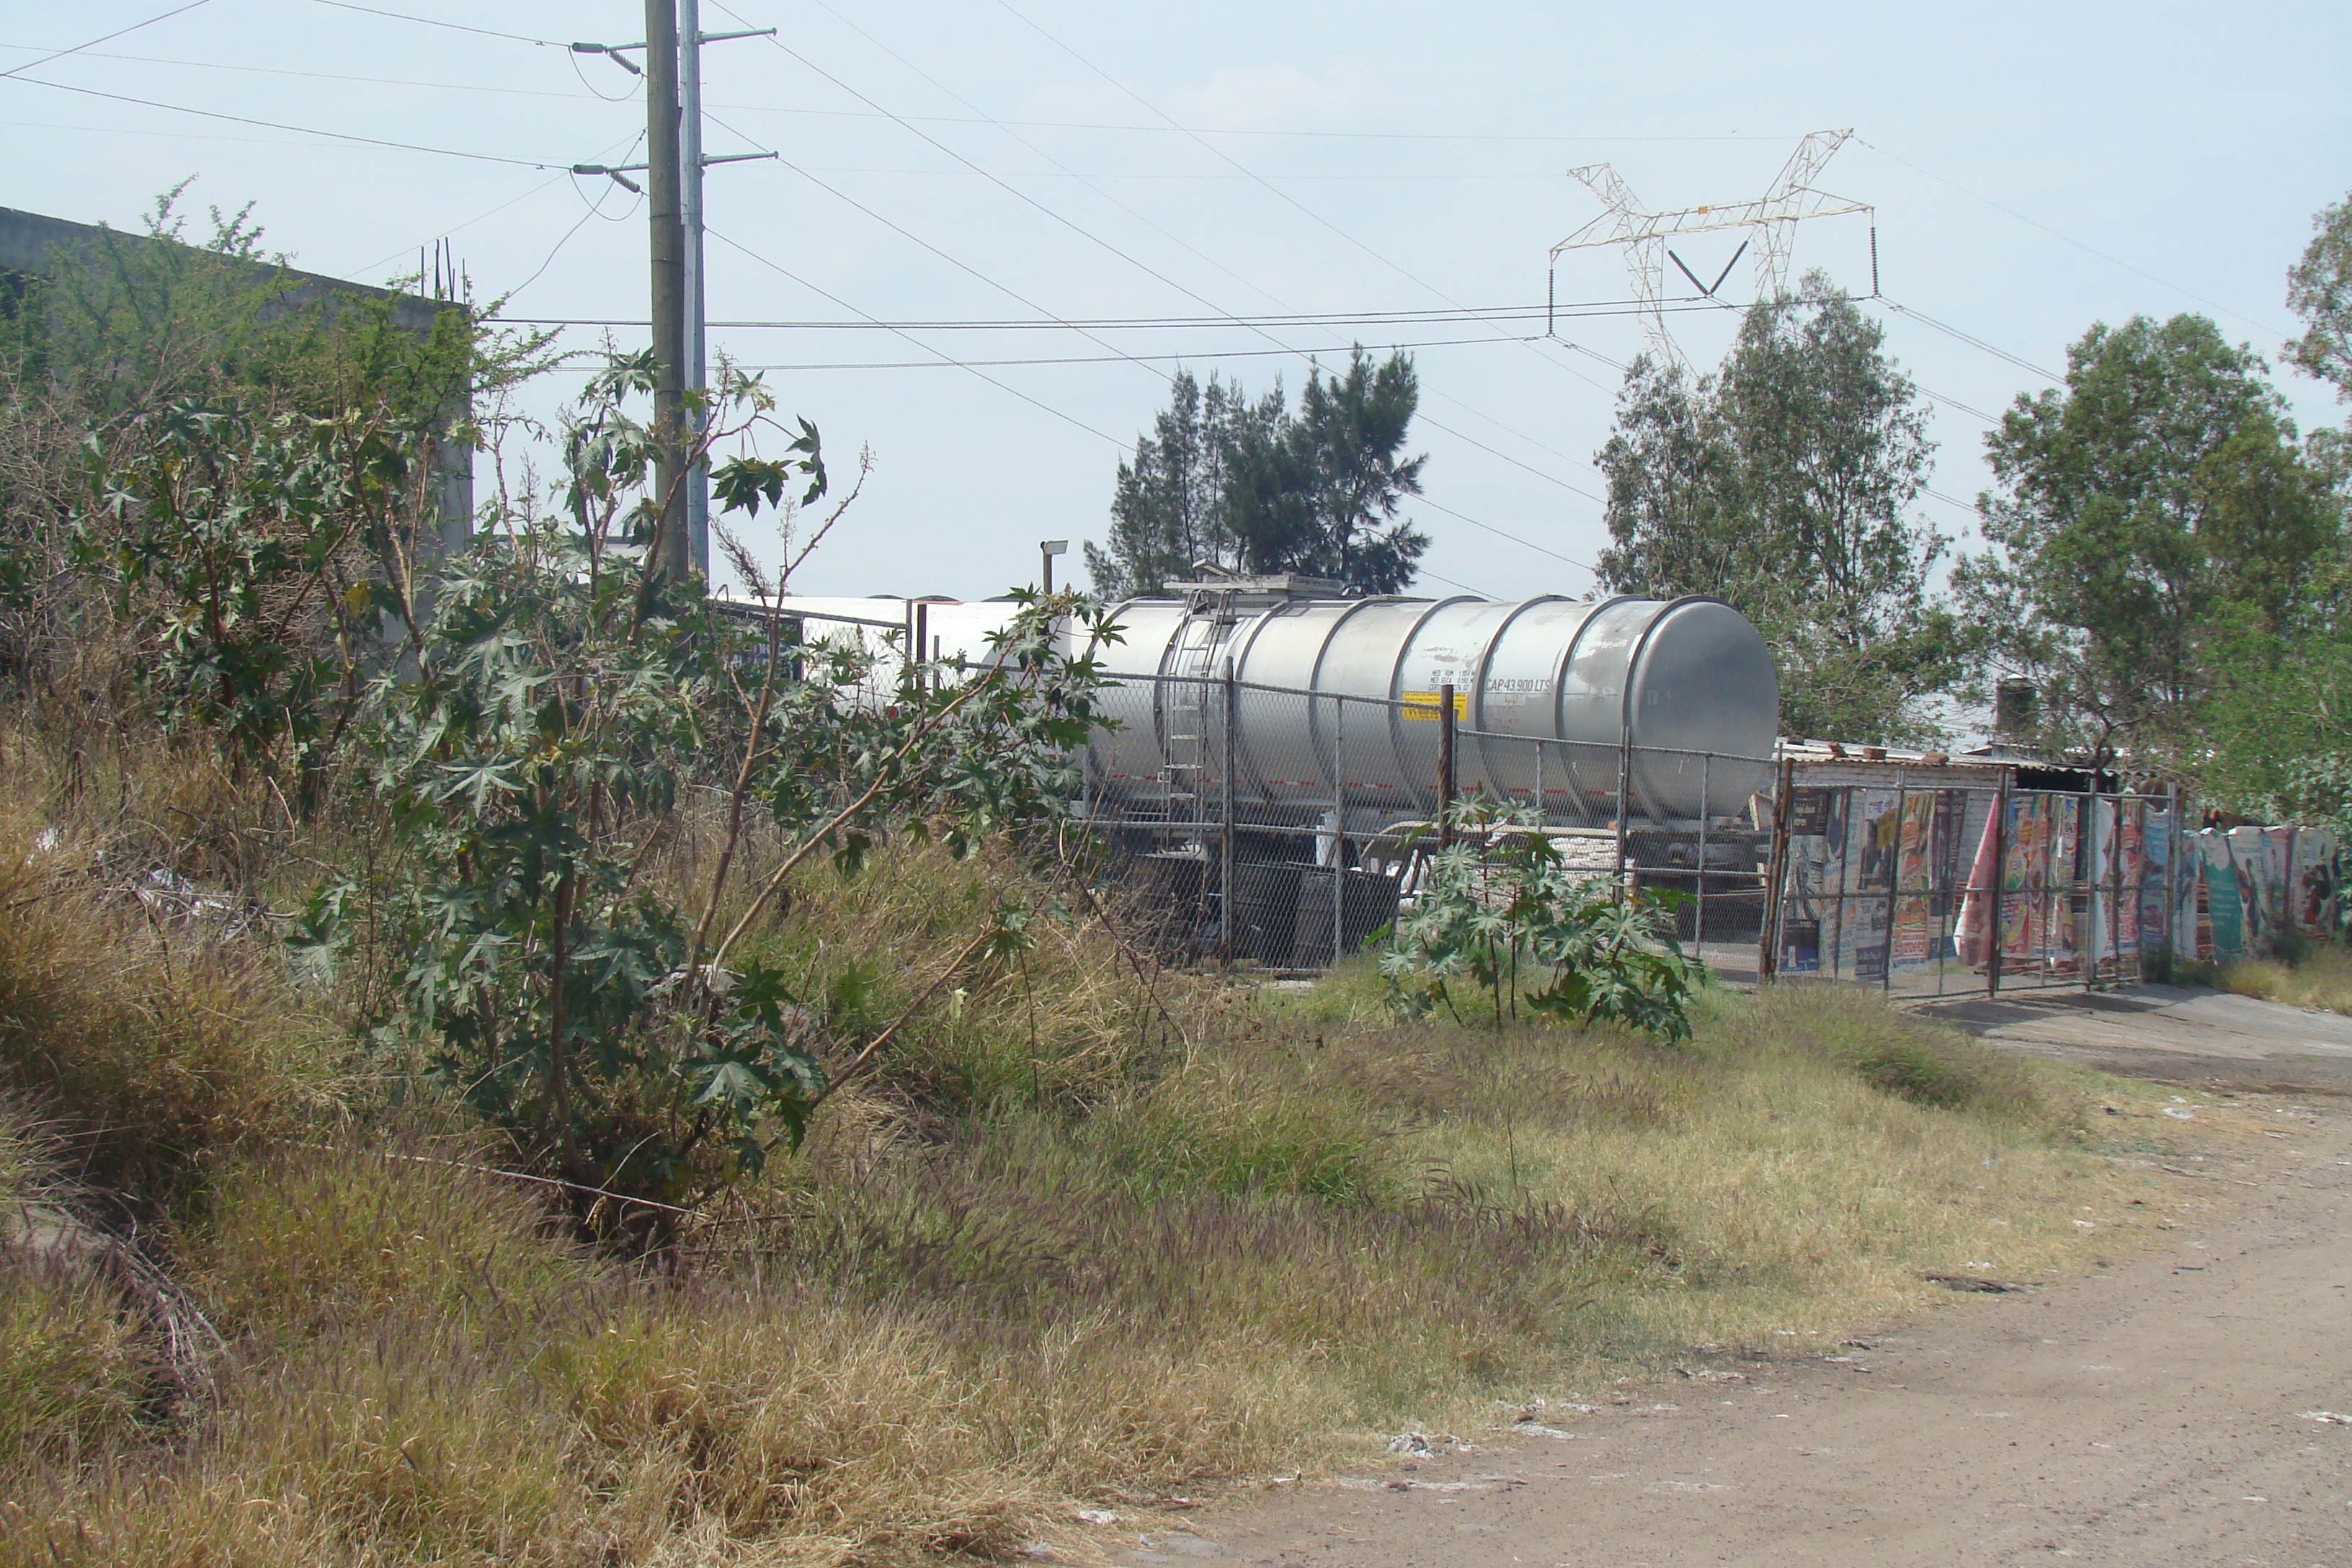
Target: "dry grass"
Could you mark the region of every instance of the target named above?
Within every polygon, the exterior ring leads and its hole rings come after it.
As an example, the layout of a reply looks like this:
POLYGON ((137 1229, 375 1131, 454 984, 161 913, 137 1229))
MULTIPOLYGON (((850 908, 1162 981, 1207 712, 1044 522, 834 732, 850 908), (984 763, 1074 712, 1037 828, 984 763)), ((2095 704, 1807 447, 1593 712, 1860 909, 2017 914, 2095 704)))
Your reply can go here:
POLYGON ((21 807, 0 813, 0 1086, 38 1108, 70 1150, 71 1174, 153 1209, 170 1205, 209 1151, 256 1143, 287 1126, 294 1107, 327 1078, 319 1028, 286 982, 282 963, 260 942, 223 937, 212 924, 151 909, 94 870, 92 844, 78 833, 42 824, 21 807))
POLYGON ((102 1453, 129 1436, 147 1403, 153 1367, 133 1313, 98 1271, 68 1214, 56 1204, 54 1151, 20 1118, 0 1115, 0 1468, 32 1463, 72 1464, 85 1451, 102 1453))
POLYGON ((2273 960, 2250 960, 2229 965, 2218 977, 2219 987, 2235 994, 2305 1008, 2352 1014, 2352 953, 2332 944, 2314 944, 2291 964, 2273 960))
MULTIPOLYGON (((501 1158, 444 1107, 373 1101, 260 946, 146 929, 23 816, 1 825, 0 1066, 47 1097, 76 1163, 100 1182, 176 1187, 165 1260, 226 1337, 209 1398, 158 1415, 149 1325, 94 1276, 0 1265, 0 1566, 835 1563, 1003 1555, 1087 1499, 1143 1504, 1232 1477, 1328 1464, 1417 1420, 1475 1430, 1493 1403, 1662 1368, 1704 1346, 1788 1351, 1941 1296, 1925 1271, 2032 1275, 2127 1250, 2150 1177, 2099 1157, 2080 1126, 2082 1080, 2017 1063, 1842 992, 1787 989, 1750 1001, 1711 993, 1692 1048, 1664 1052, 1619 1033, 1395 1024, 1360 966, 1300 996, 1138 973, 1099 925, 1043 922, 1027 963, 985 975, 919 1016, 884 1072, 827 1107, 814 1134, 653 1268, 591 1255, 564 1241, 536 1188, 476 1168, 501 1158)), ((812 995, 856 973, 883 1014, 919 989, 1023 868, 1003 851, 963 864, 921 849, 895 852, 859 882, 813 874, 759 942, 812 995)), ((0 1184, 37 1182, 43 1161, 0 1136, 0 1184)))

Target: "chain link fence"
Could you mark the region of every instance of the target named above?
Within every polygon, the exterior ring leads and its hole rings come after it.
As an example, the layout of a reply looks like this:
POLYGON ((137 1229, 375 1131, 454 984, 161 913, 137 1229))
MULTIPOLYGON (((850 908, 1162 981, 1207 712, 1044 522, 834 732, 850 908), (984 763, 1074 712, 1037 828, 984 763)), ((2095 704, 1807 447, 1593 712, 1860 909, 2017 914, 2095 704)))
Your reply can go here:
POLYGON ((1083 815, 1109 846, 1156 942, 1171 959, 1246 964, 1276 972, 1312 973, 1358 950, 1416 895, 1448 801, 1476 795, 1532 812, 1570 870, 1622 887, 1684 894, 1675 914, 1684 941, 1728 977, 1754 979, 1764 914, 1772 759, 1533 736, 1469 725, 1469 695, 1448 688, 1381 700, 1217 678, 1152 673, 1112 676, 1132 697, 1118 731, 1098 731, 1088 750, 1083 815))

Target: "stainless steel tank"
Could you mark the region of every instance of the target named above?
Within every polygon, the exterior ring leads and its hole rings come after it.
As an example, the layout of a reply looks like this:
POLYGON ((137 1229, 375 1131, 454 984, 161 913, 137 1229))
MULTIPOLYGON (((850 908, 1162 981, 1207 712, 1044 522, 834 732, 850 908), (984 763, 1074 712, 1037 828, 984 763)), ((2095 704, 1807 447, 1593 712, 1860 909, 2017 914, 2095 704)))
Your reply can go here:
MULTIPOLYGON (((1123 680, 1104 696, 1118 729, 1096 731, 1087 753, 1089 789, 1109 812, 1205 821, 1222 808, 1227 736, 1223 679, 1229 659, 1235 686, 1230 731, 1235 805, 1298 823, 1343 807, 1350 832, 1365 831, 1365 819, 1424 816, 1435 806, 1440 735, 1438 692, 1450 682, 1457 693, 1456 787, 1540 805, 1554 822, 1598 824, 1617 815, 1619 760, 1630 745, 1627 816, 1661 823, 1736 813, 1769 780, 1777 727, 1777 680, 1769 652, 1752 626, 1727 605, 1714 599, 1342 599, 1291 590, 1205 585, 1181 598, 1130 599, 1112 612, 1124 639, 1096 653, 1123 680)), ((880 651, 877 693, 895 679, 898 641, 884 634, 914 625, 914 602, 882 597, 785 600, 812 634, 864 637, 880 651)), ((1007 601, 923 604, 927 638, 936 655, 985 661, 989 636, 1018 609, 1007 601)))
POLYGON ((1229 662, 1235 687, 1230 732, 1236 803, 1328 808, 1343 802, 1352 826, 1364 814, 1423 815, 1435 805, 1440 740, 1438 691, 1455 688, 1457 788, 1541 805, 1553 820, 1598 822, 1617 815, 1619 758, 1631 747, 1626 813, 1658 823, 1734 813, 1768 780, 1777 726, 1777 680, 1769 649, 1744 616, 1711 598, 1574 600, 1552 595, 1507 604, 1470 598, 1338 600, 1207 591, 1186 599, 1129 600, 1114 612, 1126 641, 1104 653, 1107 667, 1129 678, 1106 702, 1122 728, 1095 733, 1088 773, 1105 804, 1163 802, 1173 816, 1222 805, 1225 743, 1224 679, 1229 662))

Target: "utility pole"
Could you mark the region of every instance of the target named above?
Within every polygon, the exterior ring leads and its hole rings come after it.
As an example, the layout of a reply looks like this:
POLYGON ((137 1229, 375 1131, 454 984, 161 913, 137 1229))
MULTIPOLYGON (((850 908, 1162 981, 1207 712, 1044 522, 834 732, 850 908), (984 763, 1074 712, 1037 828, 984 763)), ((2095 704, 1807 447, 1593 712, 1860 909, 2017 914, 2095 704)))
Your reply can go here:
MULTIPOLYGON (((775 158, 775 153, 740 153, 711 157, 703 153, 701 45, 710 42, 773 36, 775 27, 714 33, 701 31, 698 0, 677 0, 677 75, 680 110, 677 167, 682 187, 681 207, 683 296, 682 387, 692 394, 708 391, 708 342, 704 209, 704 172, 711 164, 775 158)), ((711 580, 708 464, 697 461, 686 475, 683 493, 684 533, 689 564, 708 582, 711 580)), ((698 439, 708 410, 692 414, 685 435, 698 439)))
POLYGON ((692 560, 679 497, 682 460, 681 393, 686 330, 684 232, 680 205, 681 164, 677 0, 646 0, 646 88, 647 105, 647 165, 651 272, 651 335, 656 364, 655 414, 656 439, 655 497, 661 506, 655 570, 674 583, 685 581, 692 560))
MULTIPOLYGON (((683 386, 691 394, 708 390, 707 318, 704 257, 703 144, 699 0, 678 0, 678 80, 681 110, 680 169, 683 183, 682 205, 684 312, 683 386)), ((684 521, 690 565, 708 584, 710 579, 708 464, 694 462, 685 479, 684 521)), ((698 409, 689 418, 691 435, 698 440, 708 412, 698 409)))

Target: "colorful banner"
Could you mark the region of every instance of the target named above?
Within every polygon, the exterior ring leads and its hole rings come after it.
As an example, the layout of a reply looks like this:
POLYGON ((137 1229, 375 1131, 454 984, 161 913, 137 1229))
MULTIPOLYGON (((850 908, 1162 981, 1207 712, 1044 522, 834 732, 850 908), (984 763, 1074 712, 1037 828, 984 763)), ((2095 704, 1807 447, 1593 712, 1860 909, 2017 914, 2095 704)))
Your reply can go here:
POLYGON ((2215 962, 2231 962, 2244 956, 2246 942, 2243 891, 2228 835, 2207 830, 2198 835, 2205 897, 2206 920, 2200 932, 2202 952, 2215 962))
POLYGON ((1993 914, 2000 902, 2000 869, 1996 860, 2003 817, 1990 810, 1978 838, 1962 899, 1957 933, 1958 956, 1962 963, 1973 968, 1987 965, 1992 948, 1993 914))
POLYGON ((1858 981, 1884 981, 1887 976, 1891 914, 1900 844, 1899 794, 1894 790, 1868 789, 1858 791, 1848 824, 1852 837, 1851 863, 1855 868, 1846 909, 1838 947, 1847 973, 1858 981))
POLYGON ((1824 953, 1834 965, 1845 855, 1847 791, 1843 789, 1799 791, 1791 810, 1783 907, 1780 926, 1781 952, 1778 963, 1781 973, 1815 973, 1824 969, 1824 953))
POLYGON ((2338 859, 2333 837, 2324 829, 2297 828, 2291 851, 2290 898, 2290 922, 2300 934, 2312 937, 2334 937, 2337 929, 2337 898, 2340 883, 2338 859))
POLYGON ((1890 961, 1895 973, 1928 968, 1942 957, 1942 935, 1934 896, 1939 879, 1937 828, 1948 822, 1948 798, 1943 792, 1917 792, 1905 796, 1901 805, 1894 918, 1890 938, 1890 961))
POLYGON ((2039 963, 2046 945, 2048 900, 2045 875, 2052 861, 2053 798, 2042 794, 2023 794, 2011 796, 2000 878, 2000 951, 2004 966, 2016 973, 2039 963))

